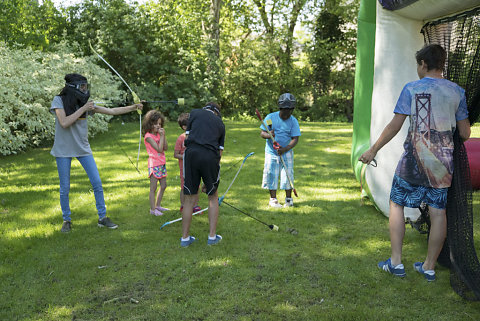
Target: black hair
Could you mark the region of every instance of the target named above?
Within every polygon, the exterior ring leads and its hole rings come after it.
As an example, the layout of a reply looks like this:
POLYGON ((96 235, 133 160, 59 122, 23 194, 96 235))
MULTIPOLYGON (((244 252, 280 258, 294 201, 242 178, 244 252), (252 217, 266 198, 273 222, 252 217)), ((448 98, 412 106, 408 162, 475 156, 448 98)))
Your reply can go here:
POLYGON ((221 110, 221 108, 217 103, 213 102, 208 102, 203 109, 208 109, 212 111, 218 116, 221 118, 220 108, 221 110))
POLYGON ((423 60, 427 66, 427 71, 434 69, 439 70, 443 70, 445 65, 447 54, 444 48, 437 44, 430 44, 423 47, 423 48, 416 52, 415 57, 418 65, 421 65, 421 61, 423 60))
MULTIPOLYGON (((59 95, 61 97, 66 115, 67 116, 73 114, 76 110, 84 105, 88 100, 90 96, 89 92, 85 93, 82 93, 67 84, 76 84, 84 82, 87 83, 87 78, 79 74, 75 73, 65 75, 64 79, 66 83, 64 87, 61 91, 59 95)), ((81 117, 82 118, 86 117, 84 113, 81 117)))

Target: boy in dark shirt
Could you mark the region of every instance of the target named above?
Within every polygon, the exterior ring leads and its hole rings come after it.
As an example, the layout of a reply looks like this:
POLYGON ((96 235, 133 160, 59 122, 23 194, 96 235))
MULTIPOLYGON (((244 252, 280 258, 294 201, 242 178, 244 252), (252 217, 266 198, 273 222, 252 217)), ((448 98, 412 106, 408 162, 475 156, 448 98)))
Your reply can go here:
POLYGON ((182 231, 181 246, 186 247, 195 241, 194 237, 189 235, 189 230, 192 218, 192 210, 194 205, 195 197, 198 192, 199 184, 202 179, 209 201, 209 219, 210 229, 207 244, 212 245, 217 244, 223 238, 216 234, 216 229, 218 218, 219 209, 217 188, 219 183, 220 175, 220 160, 222 152, 224 148, 225 132, 225 127, 221 119, 220 108, 216 103, 210 102, 202 109, 196 109, 191 111, 189 120, 186 131, 187 137, 185 144, 186 149, 184 155, 184 174, 185 178, 184 189, 185 200, 182 215, 182 231))

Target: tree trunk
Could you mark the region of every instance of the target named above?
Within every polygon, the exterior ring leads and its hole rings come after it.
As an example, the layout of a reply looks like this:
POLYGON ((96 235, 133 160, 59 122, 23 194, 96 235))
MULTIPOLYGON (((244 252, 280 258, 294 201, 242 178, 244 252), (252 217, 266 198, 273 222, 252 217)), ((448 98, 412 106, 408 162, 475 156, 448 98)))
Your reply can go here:
POLYGON ((222 0, 211 0, 210 12, 211 18, 211 28, 210 39, 212 42, 212 46, 213 46, 212 50, 217 60, 219 58, 220 50, 220 27, 219 23, 222 0))
POLYGON ((214 95, 212 96, 218 97, 218 90, 221 80, 219 64, 220 54, 220 15, 222 0, 211 0, 210 11, 210 17, 209 21, 210 25, 206 29, 210 31, 209 35, 209 42, 207 46, 208 61, 207 70, 207 77, 211 79, 212 86, 209 91, 214 95))
MULTIPOLYGON (((286 43, 285 44, 284 50, 280 47, 277 52, 272 53, 274 56, 280 71, 282 82, 280 85, 280 91, 284 92, 289 90, 289 86, 287 82, 292 63, 293 39, 294 30, 298 20, 298 17, 307 0, 295 0, 288 20, 287 31, 286 35, 283 35, 286 43)), ((275 13, 277 1, 273 1, 270 16, 270 21, 266 9, 266 0, 253 0, 259 11, 267 36, 269 42, 273 47, 275 34, 273 19, 275 13)), ((278 9, 282 11, 282 8, 278 9)))
POLYGON ((286 59, 286 63, 287 67, 290 66, 292 59, 291 55, 292 57, 293 38, 294 30, 297 23, 298 17, 301 11, 307 0, 299 0, 295 1, 293 6, 288 28, 286 48, 285 51, 286 59))

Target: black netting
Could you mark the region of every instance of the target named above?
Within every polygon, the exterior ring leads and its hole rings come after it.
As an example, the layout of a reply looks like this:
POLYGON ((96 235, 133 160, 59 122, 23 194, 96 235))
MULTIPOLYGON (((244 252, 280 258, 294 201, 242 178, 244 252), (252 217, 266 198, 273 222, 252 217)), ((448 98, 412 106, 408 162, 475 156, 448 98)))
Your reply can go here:
POLYGON ((421 31, 427 44, 433 43, 442 45, 446 50, 448 55, 444 73, 446 78, 458 84, 465 89, 470 123, 473 124, 479 119, 480 113, 480 7, 473 10, 454 16, 428 23, 424 25, 421 31))
MULTIPOLYGON (((480 300, 480 266, 474 245, 473 232, 473 218, 472 191, 469 166, 467 155, 463 142, 456 131, 454 135, 454 171, 451 186, 448 191, 447 210, 447 238, 442 251, 438 259, 439 263, 450 268, 450 282, 454 291, 464 298, 471 300, 480 300)), ((472 125, 478 120, 480 113, 480 7, 453 17, 450 17, 426 24, 422 29, 426 44, 434 43, 442 45, 448 52, 447 62, 444 74, 446 78, 457 83, 465 89, 469 114, 469 119, 472 125)), ((421 216, 419 221, 424 229, 429 229, 430 222, 427 209, 421 209, 421 216)))
POLYGON ((477 257, 474 244, 473 233, 473 217, 472 192, 469 167, 466 149, 457 131, 454 135, 455 148, 454 153, 454 173, 452 179, 452 184, 448 191, 447 202, 447 248, 442 249, 443 257, 439 260, 451 263, 451 270, 450 279, 452 287, 458 294, 467 299, 474 300, 480 300, 480 264, 477 257))

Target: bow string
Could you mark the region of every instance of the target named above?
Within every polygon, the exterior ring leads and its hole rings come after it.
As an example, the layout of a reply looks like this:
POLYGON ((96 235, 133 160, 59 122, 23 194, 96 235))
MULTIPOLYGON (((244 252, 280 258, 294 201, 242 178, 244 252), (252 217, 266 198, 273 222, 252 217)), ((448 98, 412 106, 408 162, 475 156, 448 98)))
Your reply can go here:
MULTIPOLYGON (((134 103, 137 104, 141 103, 141 101, 138 95, 131 88, 121 75, 116 71, 116 69, 107 62, 93 47, 90 41, 89 40, 89 45, 92 51, 117 75, 129 90, 131 92, 133 99, 134 103)), ((137 109, 137 113, 139 114, 139 140, 137 157, 136 166, 137 172, 139 172, 140 174, 138 167, 140 152, 141 147, 142 129, 142 111, 139 109, 137 109)))

